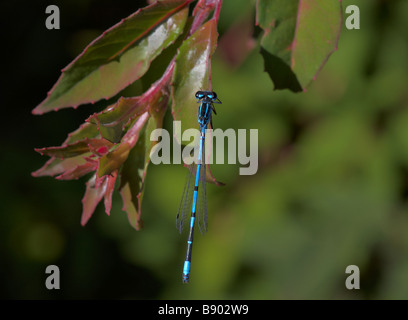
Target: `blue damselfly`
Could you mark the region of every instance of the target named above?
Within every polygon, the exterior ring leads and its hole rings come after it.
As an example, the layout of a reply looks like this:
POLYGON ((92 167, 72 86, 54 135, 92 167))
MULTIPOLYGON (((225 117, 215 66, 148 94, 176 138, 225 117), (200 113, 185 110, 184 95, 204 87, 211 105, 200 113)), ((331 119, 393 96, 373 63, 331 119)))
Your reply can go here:
POLYGON ((198 111, 198 120, 200 132, 200 139, 197 163, 195 163, 189 168, 189 172, 184 189, 176 221, 177 227, 181 233, 185 223, 188 213, 191 208, 190 228, 188 236, 186 256, 183 269, 183 274, 182 278, 184 283, 189 283, 192 250, 195 221, 197 216, 199 228, 202 234, 207 231, 207 218, 206 195, 206 176, 205 153, 205 135, 209 122, 212 129, 212 113, 216 114, 213 103, 221 104, 221 102, 217 97, 216 93, 211 91, 198 91, 195 95, 197 101, 200 105, 198 111))

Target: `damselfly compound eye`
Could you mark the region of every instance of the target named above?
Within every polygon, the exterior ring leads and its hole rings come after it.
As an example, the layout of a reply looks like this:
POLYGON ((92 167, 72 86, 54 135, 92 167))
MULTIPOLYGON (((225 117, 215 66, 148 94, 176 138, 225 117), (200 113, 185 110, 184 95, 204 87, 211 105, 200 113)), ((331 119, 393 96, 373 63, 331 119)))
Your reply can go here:
POLYGON ((205 95, 204 94, 202 91, 197 91, 195 95, 195 96, 197 99, 201 99, 204 98, 205 95))

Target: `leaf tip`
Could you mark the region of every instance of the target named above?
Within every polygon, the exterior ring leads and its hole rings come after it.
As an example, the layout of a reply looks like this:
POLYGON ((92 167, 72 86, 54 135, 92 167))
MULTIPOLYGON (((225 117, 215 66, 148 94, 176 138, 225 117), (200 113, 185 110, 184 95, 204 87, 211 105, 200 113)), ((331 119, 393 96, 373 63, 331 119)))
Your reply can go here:
POLYGON ((36 171, 32 172, 31 171, 31 176, 34 177, 39 177, 39 174, 37 169, 36 171))
POLYGON ((42 115, 44 113, 39 107, 41 106, 38 106, 31 111, 33 115, 42 115))

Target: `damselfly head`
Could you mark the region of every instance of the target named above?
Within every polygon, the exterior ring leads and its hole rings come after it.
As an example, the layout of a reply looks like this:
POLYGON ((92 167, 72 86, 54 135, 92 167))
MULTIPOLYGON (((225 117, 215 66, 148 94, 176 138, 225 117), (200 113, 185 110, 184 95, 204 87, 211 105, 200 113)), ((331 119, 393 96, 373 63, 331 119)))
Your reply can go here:
POLYGON ((195 95, 195 97, 199 100, 206 98, 210 100, 216 100, 217 98, 217 94, 215 92, 211 91, 197 91, 195 95))

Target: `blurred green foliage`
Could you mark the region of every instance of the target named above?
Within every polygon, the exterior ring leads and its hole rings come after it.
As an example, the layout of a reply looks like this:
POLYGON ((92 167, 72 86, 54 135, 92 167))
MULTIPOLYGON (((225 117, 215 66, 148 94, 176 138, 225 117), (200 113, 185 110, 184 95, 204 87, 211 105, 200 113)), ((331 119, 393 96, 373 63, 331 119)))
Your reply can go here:
MULTIPOLYGON (((36 117, 29 113, 57 78, 60 69, 70 62, 94 36, 137 9, 134 1, 124 2, 120 10, 114 1, 57 1, 61 11, 61 30, 48 31, 44 25, 46 4, 28 2, 21 10, 21 22, 8 34, 11 51, 6 71, 9 80, 1 85, 7 117, 1 142, 3 155, 0 162, 3 169, 0 234, 0 297, 13 299, 108 298, 153 299, 408 299, 408 34, 408 1, 343 0, 343 5, 358 4, 361 12, 361 30, 342 30, 339 47, 307 92, 296 94, 286 91, 274 91, 271 81, 263 70, 263 61, 256 48, 239 69, 231 70, 216 52, 213 60, 212 75, 213 87, 222 101, 213 122, 216 128, 259 129, 259 170, 255 176, 239 176, 239 165, 212 165, 215 178, 226 183, 225 187, 207 186, 209 230, 205 236, 196 235, 190 285, 180 283, 187 234, 179 235, 174 224, 187 170, 180 165, 150 165, 142 211, 145 229, 137 233, 128 223, 119 196, 114 196, 111 217, 105 215, 102 204, 85 227, 80 227, 81 205, 85 180, 64 182, 46 178, 31 178, 30 173, 41 166, 44 159, 33 151, 34 147, 59 145, 93 110, 91 105, 36 117), (49 292, 45 287, 45 267, 50 264, 59 265, 61 272, 61 290, 49 292), (358 265, 361 273, 361 290, 346 290, 345 285, 347 265, 358 265)), ((220 34, 226 31, 228 25, 245 13, 237 10, 237 1, 225 0, 220 19, 220 34)), ((12 12, 13 6, 3 3, 2 12, 12 12)), ((172 129, 171 115, 165 118, 166 128, 172 129)))

